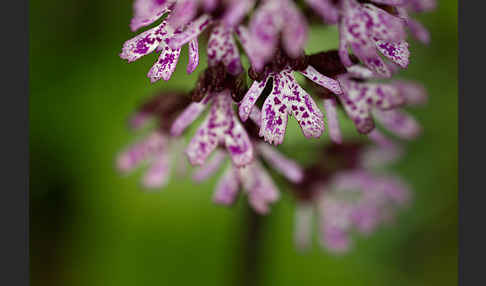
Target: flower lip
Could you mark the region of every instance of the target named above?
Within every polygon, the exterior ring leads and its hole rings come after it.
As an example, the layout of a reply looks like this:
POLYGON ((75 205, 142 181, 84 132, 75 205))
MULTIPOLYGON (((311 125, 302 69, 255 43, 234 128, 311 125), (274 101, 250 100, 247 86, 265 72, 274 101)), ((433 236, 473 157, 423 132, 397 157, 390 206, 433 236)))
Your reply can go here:
MULTIPOLYGON (((211 104, 209 112, 205 119, 191 140, 185 152, 189 159, 192 165, 202 165, 215 148, 220 145, 224 146, 227 151, 231 155, 232 161, 237 167, 241 167, 250 163, 253 159, 253 147, 249 137, 239 120, 233 108, 234 104, 228 89, 218 93, 214 92, 210 94, 210 98, 211 104)), ((193 103, 193 105, 198 105, 198 103, 193 103)), ((203 100, 207 101, 207 97, 203 100)))

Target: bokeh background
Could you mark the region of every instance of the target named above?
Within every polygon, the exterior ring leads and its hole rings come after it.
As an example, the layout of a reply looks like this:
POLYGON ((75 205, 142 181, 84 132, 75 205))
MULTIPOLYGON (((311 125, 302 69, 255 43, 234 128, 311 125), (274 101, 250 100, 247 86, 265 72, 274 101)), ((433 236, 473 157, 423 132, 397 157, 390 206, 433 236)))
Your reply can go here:
MULTIPOLYGON (((156 55, 149 56, 129 65, 118 57, 123 42, 134 35, 127 29, 132 11, 132 0, 95 0, 49 1, 31 0, 30 5, 30 246, 32 285, 214 285, 234 285, 244 280, 241 262, 247 253, 242 245, 247 229, 245 200, 240 200, 236 206, 230 209, 211 204, 211 196, 217 177, 201 185, 192 184, 189 176, 173 179, 168 187, 160 192, 148 192, 139 185, 141 171, 126 177, 119 175, 115 169, 114 156, 137 137, 127 129, 127 119, 135 107, 158 90, 176 89, 189 90, 205 63, 201 64, 194 75, 185 75, 185 51, 172 80, 151 85, 145 76, 156 55)), ((369 238, 356 237, 356 246, 348 255, 336 256, 319 247, 316 241, 308 253, 297 252, 293 244, 293 212, 295 203, 282 184, 283 197, 273 208, 271 214, 263 219, 263 231, 258 252, 261 285, 457 285, 457 194, 458 190, 457 167, 457 1, 439 0, 438 11, 417 17, 431 30, 432 42, 428 48, 412 40, 410 68, 398 76, 421 81, 430 93, 429 105, 412 111, 426 129, 422 137, 409 144, 408 155, 391 168, 407 180, 414 189, 413 206, 399 214, 396 224, 382 228, 369 238)), ((281 150, 301 161, 310 156, 307 146, 318 143, 305 141, 294 125, 281 150)), ((312 30, 308 52, 337 47, 337 30, 320 27, 312 30)))

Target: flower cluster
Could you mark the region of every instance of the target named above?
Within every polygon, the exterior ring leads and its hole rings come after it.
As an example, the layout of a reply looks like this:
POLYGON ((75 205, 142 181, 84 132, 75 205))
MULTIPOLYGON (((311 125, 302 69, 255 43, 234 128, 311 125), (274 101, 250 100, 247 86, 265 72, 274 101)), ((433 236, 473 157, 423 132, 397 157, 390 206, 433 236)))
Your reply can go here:
MULTIPOLYGON (((239 57, 238 49, 232 49, 233 35, 237 36, 253 66, 256 71, 261 71, 266 63, 271 62, 274 54, 281 46, 291 58, 297 58, 303 53, 307 38, 308 24, 304 15, 292 0, 262 0, 256 5, 256 0, 164 0, 135 0, 133 18, 130 25, 132 32, 152 24, 165 17, 159 24, 129 40, 124 45, 120 57, 132 62, 155 51, 160 53, 158 59, 148 73, 148 77, 154 82, 160 79, 169 80, 176 67, 182 46, 188 44, 189 56, 188 73, 192 73, 199 63, 198 44, 198 37, 204 30, 216 27, 220 35, 227 34, 224 41, 209 41, 208 45, 215 45, 208 55, 209 61, 214 60, 215 53, 220 53, 227 63, 239 57)), ((377 54, 377 50, 394 63, 404 68, 408 65, 409 57, 408 45, 405 40, 407 27, 411 30, 412 34, 425 43, 429 41, 428 32, 422 25, 408 16, 408 12, 426 12, 435 8, 435 0, 376 0, 372 1, 344 0, 305 0, 315 13, 321 15, 325 23, 338 25, 340 34, 340 57, 346 66, 352 65, 348 52, 348 47, 366 65, 379 75, 390 76, 392 68, 377 54)))
POLYGON ((409 197, 407 189, 398 178, 376 174, 370 170, 400 156, 404 150, 378 129, 384 129, 402 139, 414 139, 421 131, 419 123, 402 108, 424 104, 426 100, 425 90, 417 83, 389 78, 409 65, 410 57, 407 30, 420 41, 428 44, 430 36, 426 29, 408 14, 431 11, 436 5, 434 0, 304 0, 305 10, 293 0, 134 0, 134 18, 129 25, 133 31, 152 26, 124 43, 120 57, 130 63, 154 52, 160 54, 147 75, 153 83, 161 79, 168 81, 174 72, 183 46, 188 45, 187 73, 195 72, 199 64, 199 42, 206 43, 207 66, 200 74, 196 84, 189 94, 164 93, 145 104, 133 118, 133 127, 138 128, 149 119, 156 119, 158 128, 119 156, 118 168, 125 173, 146 160, 152 164, 143 181, 147 187, 160 187, 167 183, 171 160, 176 150, 169 151, 172 145, 181 146, 181 137, 185 130, 207 110, 206 116, 183 151, 190 163, 198 168, 192 176, 195 181, 203 181, 215 173, 229 157, 229 162, 216 188, 213 199, 215 203, 230 205, 234 203, 241 187, 247 195, 249 204, 260 214, 268 213, 270 205, 279 199, 279 191, 266 169, 271 166, 294 186, 299 203, 297 218, 297 238, 299 246, 307 243, 310 217, 315 209, 321 219, 322 241, 329 248, 337 251, 346 249, 350 246, 349 233, 353 227, 366 234, 393 214, 393 205, 402 205, 409 197), (306 138, 320 138, 327 131, 332 144, 323 147, 327 155, 310 167, 302 167, 279 152, 275 146, 284 142, 289 117, 295 118, 306 138), (310 54, 305 54, 311 13, 323 20, 321 24, 338 26, 339 37, 338 49, 310 54), (367 135, 371 143, 350 143, 343 139, 338 114, 342 111, 354 124, 359 133, 367 135), (244 54, 251 65, 246 69, 241 61, 244 54), (330 164, 329 158, 334 156, 339 164, 330 164))
POLYGON ((314 216, 317 219, 321 245, 334 252, 339 253, 348 251, 352 245, 350 235, 355 230, 364 235, 369 235, 381 224, 391 221, 398 207, 404 207, 410 200, 410 193, 406 184, 397 176, 381 173, 377 171, 398 158, 399 149, 388 141, 371 140, 377 142, 376 146, 365 142, 346 142, 338 145, 334 143, 327 146, 323 149, 320 160, 307 168, 304 172, 304 178, 299 184, 295 184, 294 189, 297 200, 297 204, 295 216, 295 238, 296 244, 301 250, 310 247, 314 216), (375 157, 368 154, 385 151, 388 156, 375 157))

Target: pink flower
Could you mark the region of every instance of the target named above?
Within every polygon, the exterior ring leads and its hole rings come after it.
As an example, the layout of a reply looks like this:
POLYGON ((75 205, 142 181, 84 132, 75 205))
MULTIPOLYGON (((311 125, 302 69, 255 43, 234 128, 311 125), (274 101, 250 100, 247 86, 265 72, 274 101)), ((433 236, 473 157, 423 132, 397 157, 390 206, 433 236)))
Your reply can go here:
MULTIPOLYGON (((348 67, 353 64, 348 55, 348 48, 351 48, 358 59, 374 72, 383 77, 390 77, 392 73, 388 66, 376 52, 377 49, 387 58, 401 67, 406 68, 409 62, 409 55, 408 44, 405 40, 406 35, 405 30, 405 21, 397 16, 390 14, 384 10, 372 4, 361 4, 354 0, 341 0, 341 10, 342 16, 339 24, 340 42, 339 52, 344 65, 348 67)), ((377 2, 386 2, 389 4, 397 1, 374 1, 377 2)))
MULTIPOLYGON (((303 170, 297 163, 281 154, 274 148, 262 142, 258 142, 258 138, 253 138, 252 142, 256 157, 250 164, 242 167, 237 165, 233 162, 227 167, 217 186, 214 194, 213 201, 218 204, 231 205, 235 202, 241 186, 248 197, 248 201, 255 211, 261 214, 267 214, 269 211, 269 205, 275 202, 279 197, 278 189, 270 176, 260 162, 260 158, 290 181, 296 183, 300 182, 303 177, 303 170)), ((226 156, 222 151, 218 150, 214 154, 209 162, 201 167, 194 173, 193 178, 199 182, 205 180, 215 173, 221 166, 225 160, 226 156)), ((252 119, 257 119, 259 115, 259 111, 255 108, 252 114, 252 119)))
POLYGON ((303 52, 307 39, 307 35, 308 29, 306 20, 296 6, 291 0, 264 0, 256 9, 250 21, 249 26, 250 37, 249 39, 252 52, 249 56, 253 67, 256 71, 260 71, 267 62, 272 59, 274 53, 278 48, 280 39, 280 35, 285 52, 292 58, 296 58, 303 52))
POLYGON ((229 90, 225 90, 221 92, 208 94, 204 100, 200 103, 192 103, 181 115, 174 123, 172 130, 173 135, 179 134, 189 125, 194 121, 207 105, 210 105, 209 113, 187 147, 186 153, 192 165, 202 165, 210 154, 219 146, 223 147, 227 150, 236 166, 243 166, 249 164, 253 158, 253 148, 247 133, 238 119, 233 109, 233 102, 229 90))
POLYGON ((267 85, 271 85, 271 91, 265 100, 262 111, 260 134, 268 142, 277 145, 283 142, 287 124, 288 116, 291 115, 297 120, 305 137, 310 138, 319 138, 324 130, 324 126, 323 115, 310 95, 298 84, 293 75, 293 72, 298 72, 317 84, 327 88, 338 94, 342 93, 339 83, 335 80, 320 74, 316 69, 309 65, 304 64, 300 68, 298 62, 295 62, 281 51, 274 56, 278 58, 279 65, 275 65, 266 66, 263 72, 261 80, 256 79, 253 83, 240 104, 239 109, 240 118, 244 121, 246 121, 253 107, 267 85))
POLYGON ((416 137, 420 132, 420 127, 414 118, 405 111, 398 107, 409 105, 414 105, 413 100, 417 101, 417 98, 426 98, 426 92, 422 87, 413 82, 401 81, 393 81, 389 83, 383 83, 367 82, 366 79, 373 79, 373 76, 367 78, 367 74, 372 75, 372 73, 359 66, 352 66, 347 73, 338 77, 344 93, 338 96, 346 112, 356 125, 358 131, 362 133, 368 133, 373 130, 375 125, 372 118, 378 120, 382 126, 402 138, 409 139, 416 137), (364 79, 365 81, 356 81, 354 78, 364 79))
POLYGON ((160 53, 158 59, 147 74, 152 83, 161 79, 169 80, 176 67, 180 54, 182 46, 187 43, 189 50, 189 62, 187 68, 187 73, 192 73, 197 66, 199 61, 197 36, 211 23, 211 19, 209 15, 204 15, 182 26, 175 27, 171 22, 172 17, 176 17, 172 12, 176 1, 161 1, 137 0, 135 3, 135 16, 132 20, 132 29, 134 30, 142 26, 148 25, 156 21, 164 14, 170 14, 160 24, 140 34, 124 43, 120 57, 130 62, 135 61, 142 57, 155 51, 160 53))
POLYGON ((347 143, 343 145, 332 145, 326 149, 327 158, 333 160, 335 166, 331 167, 321 162, 305 170, 302 183, 296 185, 295 190, 297 201, 295 217, 295 239, 297 246, 301 249, 306 249, 310 246, 314 218, 316 221, 319 229, 321 245, 333 252, 340 253, 349 251, 352 245, 351 235, 355 230, 363 235, 368 236, 382 224, 390 222, 398 209, 406 205, 410 200, 410 193, 408 188, 401 179, 395 176, 379 174, 370 168, 379 168, 389 163, 390 160, 373 161, 370 165, 370 149, 374 155, 384 151, 389 153, 397 151, 390 145, 384 145, 384 140, 375 145, 367 145, 347 143))

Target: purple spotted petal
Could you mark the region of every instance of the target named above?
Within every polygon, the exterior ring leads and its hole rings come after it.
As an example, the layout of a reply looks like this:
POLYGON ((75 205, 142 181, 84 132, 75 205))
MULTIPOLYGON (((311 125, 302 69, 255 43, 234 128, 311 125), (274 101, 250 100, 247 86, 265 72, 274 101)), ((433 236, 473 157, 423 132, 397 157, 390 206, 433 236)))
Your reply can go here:
POLYGON ((390 77, 391 73, 386 64, 376 52, 376 41, 383 41, 393 43, 403 41, 406 35, 404 28, 406 21, 398 17, 396 17, 373 5, 369 4, 360 4, 354 0, 343 1, 343 17, 340 24, 340 38, 339 53, 342 61, 347 67, 352 65, 349 57, 347 48, 350 47, 358 58, 371 69, 379 75, 386 77, 390 77))
POLYGON ((375 25, 372 21, 370 25, 366 25, 366 14, 362 11, 361 7, 358 3, 353 0, 349 1, 343 1, 343 14, 340 25, 340 50, 343 50, 349 44, 357 43, 356 45, 368 44, 370 42, 369 35, 369 29, 375 25))
POLYGON ((189 54, 189 58, 187 68, 187 73, 190 74, 195 70, 199 63, 199 62, 198 42, 197 37, 189 42, 188 48, 189 54))
POLYGON ((235 114, 233 114, 233 122, 225 133, 225 138, 224 143, 229 153, 232 158, 233 163, 237 166, 243 166, 247 164, 253 160, 253 148, 250 140, 246 131, 237 118, 235 114))
POLYGON ((207 179, 215 173, 221 166, 224 161, 225 157, 226 157, 224 153, 220 151, 215 151, 214 155, 213 155, 208 163, 196 170, 194 174, 193 175, 193 180, 199 182, 203 181, 207 179))
POLYGON ((414 37, 418 40, 424 44, 429 44, 430 42, 430 34, 428 30, 419 22, 413 19, 408 19, 407 22, 408 27, 413 37, 414 37))
POLYGON ((301 167, 294 161, 286 157, 282 154, 277 151, 276 148, 264 143, 257 144, 257 147, 260 155, 276 170, 286 177, 290 181, 296 183, 300 182, 303 177, 303 171, 301 167))
POLYGON ((251 19, 249 25, 250 35, 251 33, 252 45, 253 45, 259 48, 253 50, 253 57, 255 61, 253 68, 259 72, 263 66, 263 63, 273 57, 273 54, 277 46, 279 38, 279 33, 284 22, 282 17, 281 4, 279 0, 271 0, 263 2, 258 8, 251 19))
POLYGON ((362 4, 362 10, 364 14, 364 19, 366 24, 366 28, 369 34, 373 39, 394 42, 398 42, 403 40, 406 38, 405 27, 405 21, 398 17, 394 16, 383 10, 374 5, 368 4, 362 4))
POLYGON ((266 79, 260 82, 254 81, 252 85, 248 91, 239 105, 239 115, 242 121, 246 121, 255 104, 255 103, 260 96, 266 84, 266 79))
POLYGON ((310 65, 303 71, 301 72, 300 73, 312 81, 319 85, 328 89, 337 95, 342 94, 342 91, 338 81, 335 80, 331 78, 325 76, 320 73, 314 68, 310 65))
POLYGON ((288 80, 279 74, 274 74, 273 82, 273 89, 271 94, 266 99, 262 108, 262 122, 259 135, 264 137, 265 141, 277 145, 283 142, 288 120, 288 108, 284 101, 284 95, 288 95, 292 94, 288 80))
POLYGON ((338 119, 337 114, 337 104, 335 99, 333 98, 329 98, 323 100, 328 125, 329 135, 330 139, 335 143, 340 144, 342 143, 341 129, 340 128, 338 119))
POLYGON ((308 32, 308 26, 306 20, 303 16, 299 10, 292 1, 285 0, 281 0, 280 6, 283 6, 283 18, 286 23, 292 23, 290 24, 284 24, 282 34, 283 45, 287 53, 290 57, 294 58, 298 57, 302 53, 307 42, 308 32))
POLYGON ((233 29, 232 29, 220 24, 214 27, 212 31, 209 39, 207 49, 208 63, 211 67, 221 62, 227 67, 229 73, 236 75, 242 72, 243 70, 240 59, 240 55, 232 34, 233 34, 233 29))
POLYGON ((333 4, 332 0, 305 0, 306 3, 313 9, 314 9, 317 14, 322 17, 323 20, 328 24, 335 24, 338 22, 339 12, 338 8, 333 4))
POLYGON ((167 46, 163 48, 158 59, 149 71, 147 75, 150 79, 151 83, 154 83, 161 79, 168 81, 175 70, 180 54, 181 48, 173 50, 167 46))
POLYGON ((150 167, 145 174, 142 182, 145 187, 150 188, 157 188, 164 187, 168 182, 169 177, 170 173, 170 158, 169 154, 164 154, 161 156, 159 156, 154 159, 150 167))
POLYGON ((230 205, 234 203, 237 197, 239 189, 239 181, 235 170, 230 166, 225 172, 217 185, 216 190, 213 196, 213 201, 218 204, 226 205, 230 205))
POLYGON ((235 31, 238 36, 238 38, 251 64, 254 69, 259 71, 264 65, 264 60, 260 57, 258 55, 259 47, 255 45, 254 41, 253 41, 250 33, 246 27, 242 26, 238 26, 235 31))
POLYGON ((236 27, 243 19, 249 11, 254 7, 255 1, 253 0, 234 0, 230 2, 230 3, 225 12, 223 16, 223 23, 228 27, 236 27))
POLYGON ((376 44, 379 51, 386 57, 403 68, 408 67, 410 54, 408 47, 408 43, 405 41, 394 43, 381 41, 377 41, 376 44))
POLYGON ((135 0, 133 8, 134 8, 134 16, 131 21, 130 26, 131 30, 135 31, 144 26, 150 25, 157 20, 162 16, 170 11, 170 7, 176 0, 135 0))
POLYGON ((138 166, 144 161, 149 159, 153 156, 159 156, 166 153, 167 147, 167 139, 162 134, 154 132, 148 137, 132 146, 118 156, 117 165, 118 169, 123 172, 129 172, 138 166))
POLYGON ((189 160, 192 165, 203 165, 207 157, 215 150, 219 143, 218 134, 212 131, 209 127, 209 116, 198 130, 192 139, 188 146, 186 150, 186 155, 188 156, 189 160))
POLYGON ((310 95, 305 92, 294 79, 292 89, 292 94, 287 97, 286 103, 292 114, 298 122, 301 128, 303 133, 306 138, 319 138, 325 130, 325 127, 323 119, 323 115, 319 108, 310 95))
POLYGON ((392 81, 392 85, 398 88, 401 97, 405 98, 406 105, 411 106, 424 105, 427 103, 428 99, 427 91, 425 89, 422 85, 416 82, 411 81, 399 80, 392 81))
POLYGON ((235 113, 232 106, 233 102, 228 90, 214 95, 210 112, 193 138, 186 149, 186 153, 192 165, 202 165, 214 149, 219 145, 225 146, 231 157, 233 162, 236 166, 243 166, 249 163, 253 158, 253 148, 247 133, 236 117, 235 113))
POLYGON ((204 110, 206 107, 207 103, 206 99, 201 102, 194 102, 189 105, 177 118, 173 123, 171 127, 171 131, 170 132, 172 136, 180 136, 187 127, 194 122, 204 110))
POLYGON ((182 27, 189 23, 196 16, 198 5, 198 1, 190 0, 178 0, 176 3, 170 18, 169 21, 170 25, 175 29, 182 27))
POLYGON ((140 34, 124 43, 120 57, 130 62, 136 61, 141 57, 151 53, 158 47, 161 42, 169 36, 171 36, 170 32, 167 28, 167 24, 164 20, 164 22, 157 26, 140 34))
MULTIPOLYGON (((174 49, 182 47, 185 44, 196 38, 208 27, 211 22, 211 17, 205 14, 188 24, 188 26, 180 33, 175 35, 170 39, 169 46, 174 49)), ((174 16, 170 18, 174 18, 174 16)))
POLYGON ((409 114, 404 111, 396 109, 383 111, 378 109, 373 109, 373 115, 376 120, 381 123, 381 125, 391 132, 402 138, 407 139, 413 139, 417 137, 421 132, 421 128, 417 121, 409 114))
POLYGON ((309 248, 311 244, 312 233, 313 225, 313 206, 308 203, 297 203, 295 213, 295 223, 294 240, 296 245, 300 250, 304 250, 309 248))
POLYGON ((348 116, 352 119, 360 133, 368 133, 375 127, 370 113, 372 107, 377 107, 383 110, 389 109, 397 106, 403 103, 404 99, 399 94, 398 90, 396 86, 376 83, 361 83, 351 80, 344 76, 340 76, 339 79, 344 92, 340 97, 340 100, 348 116))
POLYGON ((273 88, 272 92, 265 101, 262 110, 262 125, 260 129, 260 136, 264 137, 265 141, 277 145, 282 143, 284 138, 289 112, 293 115, 298 122, 304 135, 308 138, 312 137, 316 138, 320 137, 324 129, 323 115, 313 100, 297 83, 290 70, 285 70, 277 74, 272 74, 273 80, 273 88))
POLYGON ((359 59, 362 62, 379 75, 390 78, 391 74, 384 62, 377 53, 376 50, 375 40, 371 38, 371 31, 373 27, 380 24, 380 22, 377 23, 373 22, 373 17, 364 12, 362 6, 353 0, 344 2, 344 16, 340 24, 340 36, 339 53, 341 60, 345 66, 351 66, 352 64, 348 52, 348 47, 351 47, 354 53, 359 59))
POLYGON ((255 161, 248 165, 237 169, 239 179, 247 194, 249 203, 254 210, 260 214, 267 214, 269 211, 269 205, 279 199, 279 192, 273 181, 268 174, 258 162, 255 161))
POLYGON ((361 46, 354 44, 351 45, 355 55, 370 69, 379 76, 387 78, 392 76, 392 72, 389 67, 376 51, 376 45, 370 42, 368 45, 361 45, 361 46))
POLYGON ((237 166, 243 166, 247 164, 253 160, 253 147, 251 146, 251 142, 245 129, 235 117, 235 122, 232 130, 228 130, 228 132, 225 137, 225 142, 224 142, 233 162, 237 166))

